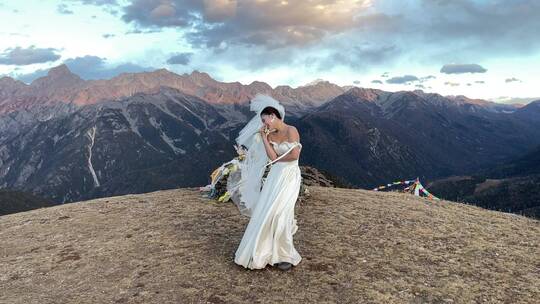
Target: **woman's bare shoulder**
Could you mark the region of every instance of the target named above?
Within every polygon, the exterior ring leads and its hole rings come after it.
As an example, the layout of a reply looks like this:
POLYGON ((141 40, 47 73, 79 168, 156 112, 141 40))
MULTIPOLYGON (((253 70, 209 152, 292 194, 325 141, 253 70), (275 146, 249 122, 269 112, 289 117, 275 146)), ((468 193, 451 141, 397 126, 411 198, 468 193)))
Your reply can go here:
POLYGON ((288 134, 288 138, 292 141, 298 141, 299 139, 299 133, 296 127, 292 126, 293 125, 288 125, 288 130, 287 128, 288 134))

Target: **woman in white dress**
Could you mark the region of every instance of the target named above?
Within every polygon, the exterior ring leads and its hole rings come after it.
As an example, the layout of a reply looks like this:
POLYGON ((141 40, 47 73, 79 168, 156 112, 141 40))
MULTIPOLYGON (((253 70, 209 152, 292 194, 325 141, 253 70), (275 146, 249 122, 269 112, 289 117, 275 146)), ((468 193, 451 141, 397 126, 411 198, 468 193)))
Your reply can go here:
MULTIPOLYGON (((251 217, 239 246, 235 254, 235 263, 250 269, 263 269, 269 264, 277 267, 282 270, 287 270, 297 265, 302 259, 293 244, 293 236, 298 228, 294 215, 294 209, 299 193, 301 182, 301 175, 298 163, 301 147, 298 131, 294 126, 288 125, 283 121, 284 115, 284 109, 278 102, 267 96, 257 96, 252 102, 252 111, 256 103, 260 130, 253 135, 253 139, 250 143, 247 158, 247 166, 242 169, 242 179, 249 179, 252 183, 245 183, 244 188, 240 190, 242 198, 235 201, 243 213, 251 217), (269 163, 271 167, 261 191, 258 191, 262 182, 252 182, 264 174, 264 169, 269 163), (262 158, 265 164, 262 168, 262 172, 259 164, 262 158), (264 149, 265 155, 261 154, 264 149)), ((246 127, 243 131, 252 130, 254 126, 246 127)), ((255 117, 250 123, 255 124, 255 117)))

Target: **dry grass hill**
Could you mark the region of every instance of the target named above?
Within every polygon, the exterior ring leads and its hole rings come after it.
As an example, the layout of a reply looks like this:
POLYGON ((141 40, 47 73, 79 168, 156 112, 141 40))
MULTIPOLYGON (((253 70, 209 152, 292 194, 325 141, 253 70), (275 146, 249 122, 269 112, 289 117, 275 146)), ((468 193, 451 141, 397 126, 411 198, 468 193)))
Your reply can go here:
POLYGON ((112 197, 34 210, 0 217, 0 303, 256 303, 538 303, 540 296, 540 222, 528 218, 446 201, 433 201, 404 194, 309 186, 310 197, 298 203, 296 213, 299 229, 293 241, 303 259, 298 266, 287 272, 271 267, 261 270, 246 270, 232 262, 248 218, 241 216, 233 204, 216 202, 202 197, 195 188, 160 191, 144 194, 112 197))

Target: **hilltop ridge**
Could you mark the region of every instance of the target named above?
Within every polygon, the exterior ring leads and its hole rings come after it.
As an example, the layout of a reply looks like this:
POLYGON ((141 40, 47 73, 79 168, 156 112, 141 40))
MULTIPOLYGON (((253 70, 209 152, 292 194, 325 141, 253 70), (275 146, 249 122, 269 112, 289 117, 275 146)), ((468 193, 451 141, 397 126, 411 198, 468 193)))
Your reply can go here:
POLYGON ((144 194, 111 197, 35 210, 0 217, 0 303, 241 303, 245 302, 280 303, 404 303, 532 303, 540 297, 539 260, 540 222, 523 217, 445 201, 433 201, 404 194, 309 186, 309 198, 297 204, 296 213, 299 229, 294 238, 295 246, 304 259, 288 273, 268 266, 265 270, 249 271, 233 263, 233 257, 248 221, 231 203, 220 203, 202 197, 195 188, 158 191, 144 194))

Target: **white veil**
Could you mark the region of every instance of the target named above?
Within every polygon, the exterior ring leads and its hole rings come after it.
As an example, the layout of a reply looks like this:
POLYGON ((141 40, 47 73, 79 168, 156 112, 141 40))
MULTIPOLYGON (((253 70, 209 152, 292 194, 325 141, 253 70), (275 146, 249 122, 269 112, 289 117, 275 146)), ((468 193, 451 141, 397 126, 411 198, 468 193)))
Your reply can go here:
POLYGON ((227 184, 227 191, 231 194, 231 199, 237 206, 241 214, 251 216, 252 212, 256 205, 261 191, 262 179, 265 171, 266 165, 269 160, 261 137, 259 131, 263 125, 260 115, 263 109, 267 107, 273 107, 280 113, 283 120, 285 116, 285 109, 278 101, 269 96, 258 94, 251 100, 250 108, 255 114, 239 133, 236 142, 239 147, 243 146, 247 150, 245 154, 245 160, 239 163, 239 170, 230 175, 227 184))

